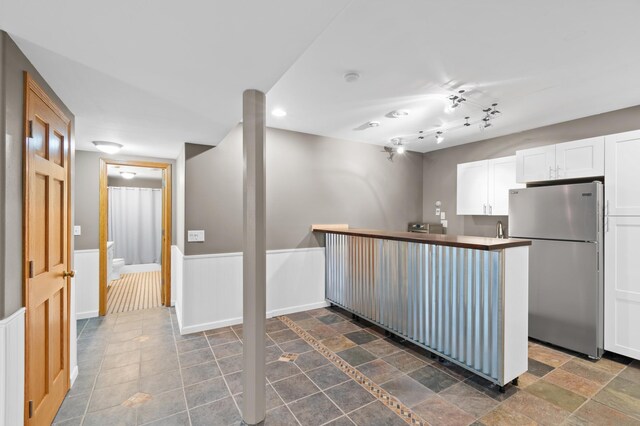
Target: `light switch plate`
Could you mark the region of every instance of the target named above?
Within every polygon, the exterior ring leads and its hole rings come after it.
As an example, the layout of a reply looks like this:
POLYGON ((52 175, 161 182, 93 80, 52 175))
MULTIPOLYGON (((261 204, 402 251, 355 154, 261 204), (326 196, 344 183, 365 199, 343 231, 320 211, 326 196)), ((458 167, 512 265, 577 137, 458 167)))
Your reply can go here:
POLYGON ((441 223, 444 228, 447 228, 448 226, 448 220, 441 220, 441 223))
POLYGON ((187 241, 190 242, 204 242, 205 240, 205 231, 203 230, 188 230, 187 241))
POLYGON ((441 220, 445 220, 446 218, 446 214, 445 212, 441 212, 440 214, 440 218, 441 220))
POLYGON ((80 236, 81 234, 81 226, 77 225, 76 224, 73 228, 73 235, 76 236, 80 236))
POLYGON ((440 208, 436 208, 435 211, 435 215, 438 216, 440 215, 441 211, 441 209, 440 208))

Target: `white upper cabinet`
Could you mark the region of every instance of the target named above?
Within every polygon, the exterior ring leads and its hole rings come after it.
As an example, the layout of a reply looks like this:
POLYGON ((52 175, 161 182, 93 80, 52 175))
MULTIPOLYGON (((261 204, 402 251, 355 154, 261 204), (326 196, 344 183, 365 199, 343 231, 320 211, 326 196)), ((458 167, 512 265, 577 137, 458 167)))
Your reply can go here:
POLYGON ((488 196, 489 214, 494 215, 507 216, 509 213, 509 189, 522 188, 526 185, 517 183, 516 178, 516 156, 507 157, 489 160, 489 182, 488 186, 489 194, 488 196))
POLYGON ((516 160, 515 156, 458 164, 457 173, 457 215, 499 215, 504 216, 508 215, 508 209, 509 189, 520 188, 524 186, 516 182, 516 160))
POLYGON ((596 176, 604 176, 605 162, 605 156, 604 137, 596 137, 587 139, 569 142, 555 145, 556 150, 555 154, 556 162, 556 179, 566 179, 596 176))
POLYGON ((546 146, 519 151, 516 152, 516 160, 517 164, 516 173, 516 178, 517 182, 522 183, 541 181, 555 179, 555 166, 556 162, 555 153, 555 144, 546 146))
POLYGON ((458 164, 457 169, 457 215, 480 215, 487 214, 488 205, 488 161, 484 160, 468 163, 458 164))
POLYGON ((605 137, 606 172, 605 177, 605 214, 612 216, 640 216, 640 131, 632 131, 605 137))
POLYGON ((580 140, 517 151, 517 182, 524 183, 546 181, 560 179, 568 179, 603 176, 605 167, 604 136, 580 140))

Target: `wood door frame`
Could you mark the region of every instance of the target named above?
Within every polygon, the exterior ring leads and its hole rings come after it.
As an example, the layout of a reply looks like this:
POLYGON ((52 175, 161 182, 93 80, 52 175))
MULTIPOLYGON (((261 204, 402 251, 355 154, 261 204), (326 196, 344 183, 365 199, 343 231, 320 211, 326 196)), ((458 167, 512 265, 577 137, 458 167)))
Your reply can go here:
POLYGON ((163 284, 161 290, 162 305, 171 306, 171 255, 172 233, 172 168, 170 163, 164 163, 130 160, 119 160, 100 158, 99 220, 99 315, 104 316, 107 312, 107 258, 108 218, 108 178, 107 169, 109 165, 118 166, 130 166, 162 169, 164 185, 163 186, 162 218, 164 233, 162 237, 161 263, 163 284))
MULTIPOLYGON (((66 251, 67 267, 70 271, 73 266, 72 250, 71 249, 73 240, 72 229, 72 166, 71 162, 72 138, 72 122, 31 76, 28 72, 24 70, 23 115, 23 178, 23 222, 22 226, 23 242, 23 305, 28 308, 29 302, 28 282, 29 278, 29 210, 30 206, 29 201, 30 194, 29 177, 30 166, 29 155, 29 140, 31 136, 29 130, 29 90, 33 91, 51 110, 65 122, 67 127, 67 145, 65 149, 64 158, 67 168, 66 184, 67 198, 67 247, 66 251)), ((66 338, 64 343, 66 350, 65 368, 67 372, 65 379, 67 390, 70 386, 70 336, 71 302, 71 277, 67 277, 67 295, 66 338)), ((25 363, 24 414, 25 424, 29 424, 29 379, 28 360, 29 348, 29 328, 28 313, 26 313, 25 326, 25 363)))

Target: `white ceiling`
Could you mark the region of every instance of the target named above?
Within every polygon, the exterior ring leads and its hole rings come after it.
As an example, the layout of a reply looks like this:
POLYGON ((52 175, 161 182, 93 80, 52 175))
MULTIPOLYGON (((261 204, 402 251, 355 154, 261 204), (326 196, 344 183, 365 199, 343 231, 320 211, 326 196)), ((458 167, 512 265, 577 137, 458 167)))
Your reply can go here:
POLYGON ((268 117, 268 126, 383 145, 396 135, 406 139, 409 149, 424 152, 640 104, 640 60, 635 53, 640 35, 640 2, 633 0, 604 1, 598 0, 543 0, 523 2, 493 0, 453 2, 414 0, 324 0, 320 2, 281 0, 264 2, 191 0, 183 3, 167 0, 90 2, 79 0, 0 0, 0 28, 7 30, 76 116, 77 148, 94 151, 91 140, 110 140, 126 145, 122 153, 175 158, 183 142, 217 144, 241 119, 241 93, 247 87, 268 91, 269 110, 279 106, 289 113, 283 118, 268 117), (481 132, 478 125, 463 128, 464 116, 469 115, 474 124, 482 117, 481 109, 497 101, 502 114, 489 129, 481 132), (459 88, 469 89, 467 103, 450 115, 444 112, 447 97, 459 88), (386 117, 394 109, 409 109, 409 117, 397 119, 386 117), (360 72, 361 78, 355 83, 346 83, 342 76, 349 71, 360 72), (438 146, 433 136, 436 129, 444 129, 446 140, 438 146), (382 122, 378 129, 362 128, 370 119, 382 122), (418 130, 426 131, 424 141, 416 140, 418 130))
POLYGON ((381 144, 388 143, 390 138, 401 136, 410 142, 408 149, 424 152, 640 104, 640 57, 636 54, 640 37, 640 2, 631 0, 611 2, 590 0, 536 1, 487 0, 479 1, 410 1, 354 0, 267 94, 270 105, 284 108, 289 114, 283 118, 268 117, 268 124, 275 127, 339 138, 381 144), (496 101, 501 114, 488 129, 480 132, 479 125, 462 126, 468 114, 474 123, 483 117, 481 109, 496 101), (465 104, 452 114, 445 113, 446 99, 459 86, 472 89, 465 104), (402 119, 385 117, 394 109, 408 109, 411 116, 402 119), (349 71, 358 71, 362 76, 356 83, 346 83, 342 76, 349 71), (445 131, 445 141, 438 146, 433 132, 440 128, 445 131), (381 121, 379 128, 361 128, 370 120, 381 121), (425 140, 417 141, 418 130, 426 130, 425 140))
POLYGON ((108 165, 107 168, 107 175, 110 177, 120 177, 120 172, 132 172, 136 174, 135 178, 154 179, 158 180, 162 179, 162 171, 161 169, 145 167, 126 166, 108 165))
POLYGON ((267 91, 348 3, 348 0, 324 0, 320 2, 303 2, 295 0, 260 1, 235 1, 203 0, 179 1, 166 0, 144 1, 114 0, 101 2, 77 0, 48 1, 44 0, 0 0, 0 28, 6 30, 76 116, 76 140, 78 149, 94 150, 91 140, 107 140, 125 144, 122 153, 176 158, 183 142, 217 144, 241 119, 242 91, 251 88, 267 91))

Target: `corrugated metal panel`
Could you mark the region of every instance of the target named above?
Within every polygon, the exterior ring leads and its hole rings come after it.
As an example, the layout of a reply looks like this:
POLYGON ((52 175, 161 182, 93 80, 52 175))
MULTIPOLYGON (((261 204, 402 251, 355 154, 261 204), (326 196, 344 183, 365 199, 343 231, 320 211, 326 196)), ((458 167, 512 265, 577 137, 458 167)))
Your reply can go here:
POLYGON ((503 278, 500 252, 486 251, 327 233, 326 238, 326 296, 329 301, 345 308, 480 375, 502 385, 503 348, 502 323, 503 316, 502 293, 503 278))

